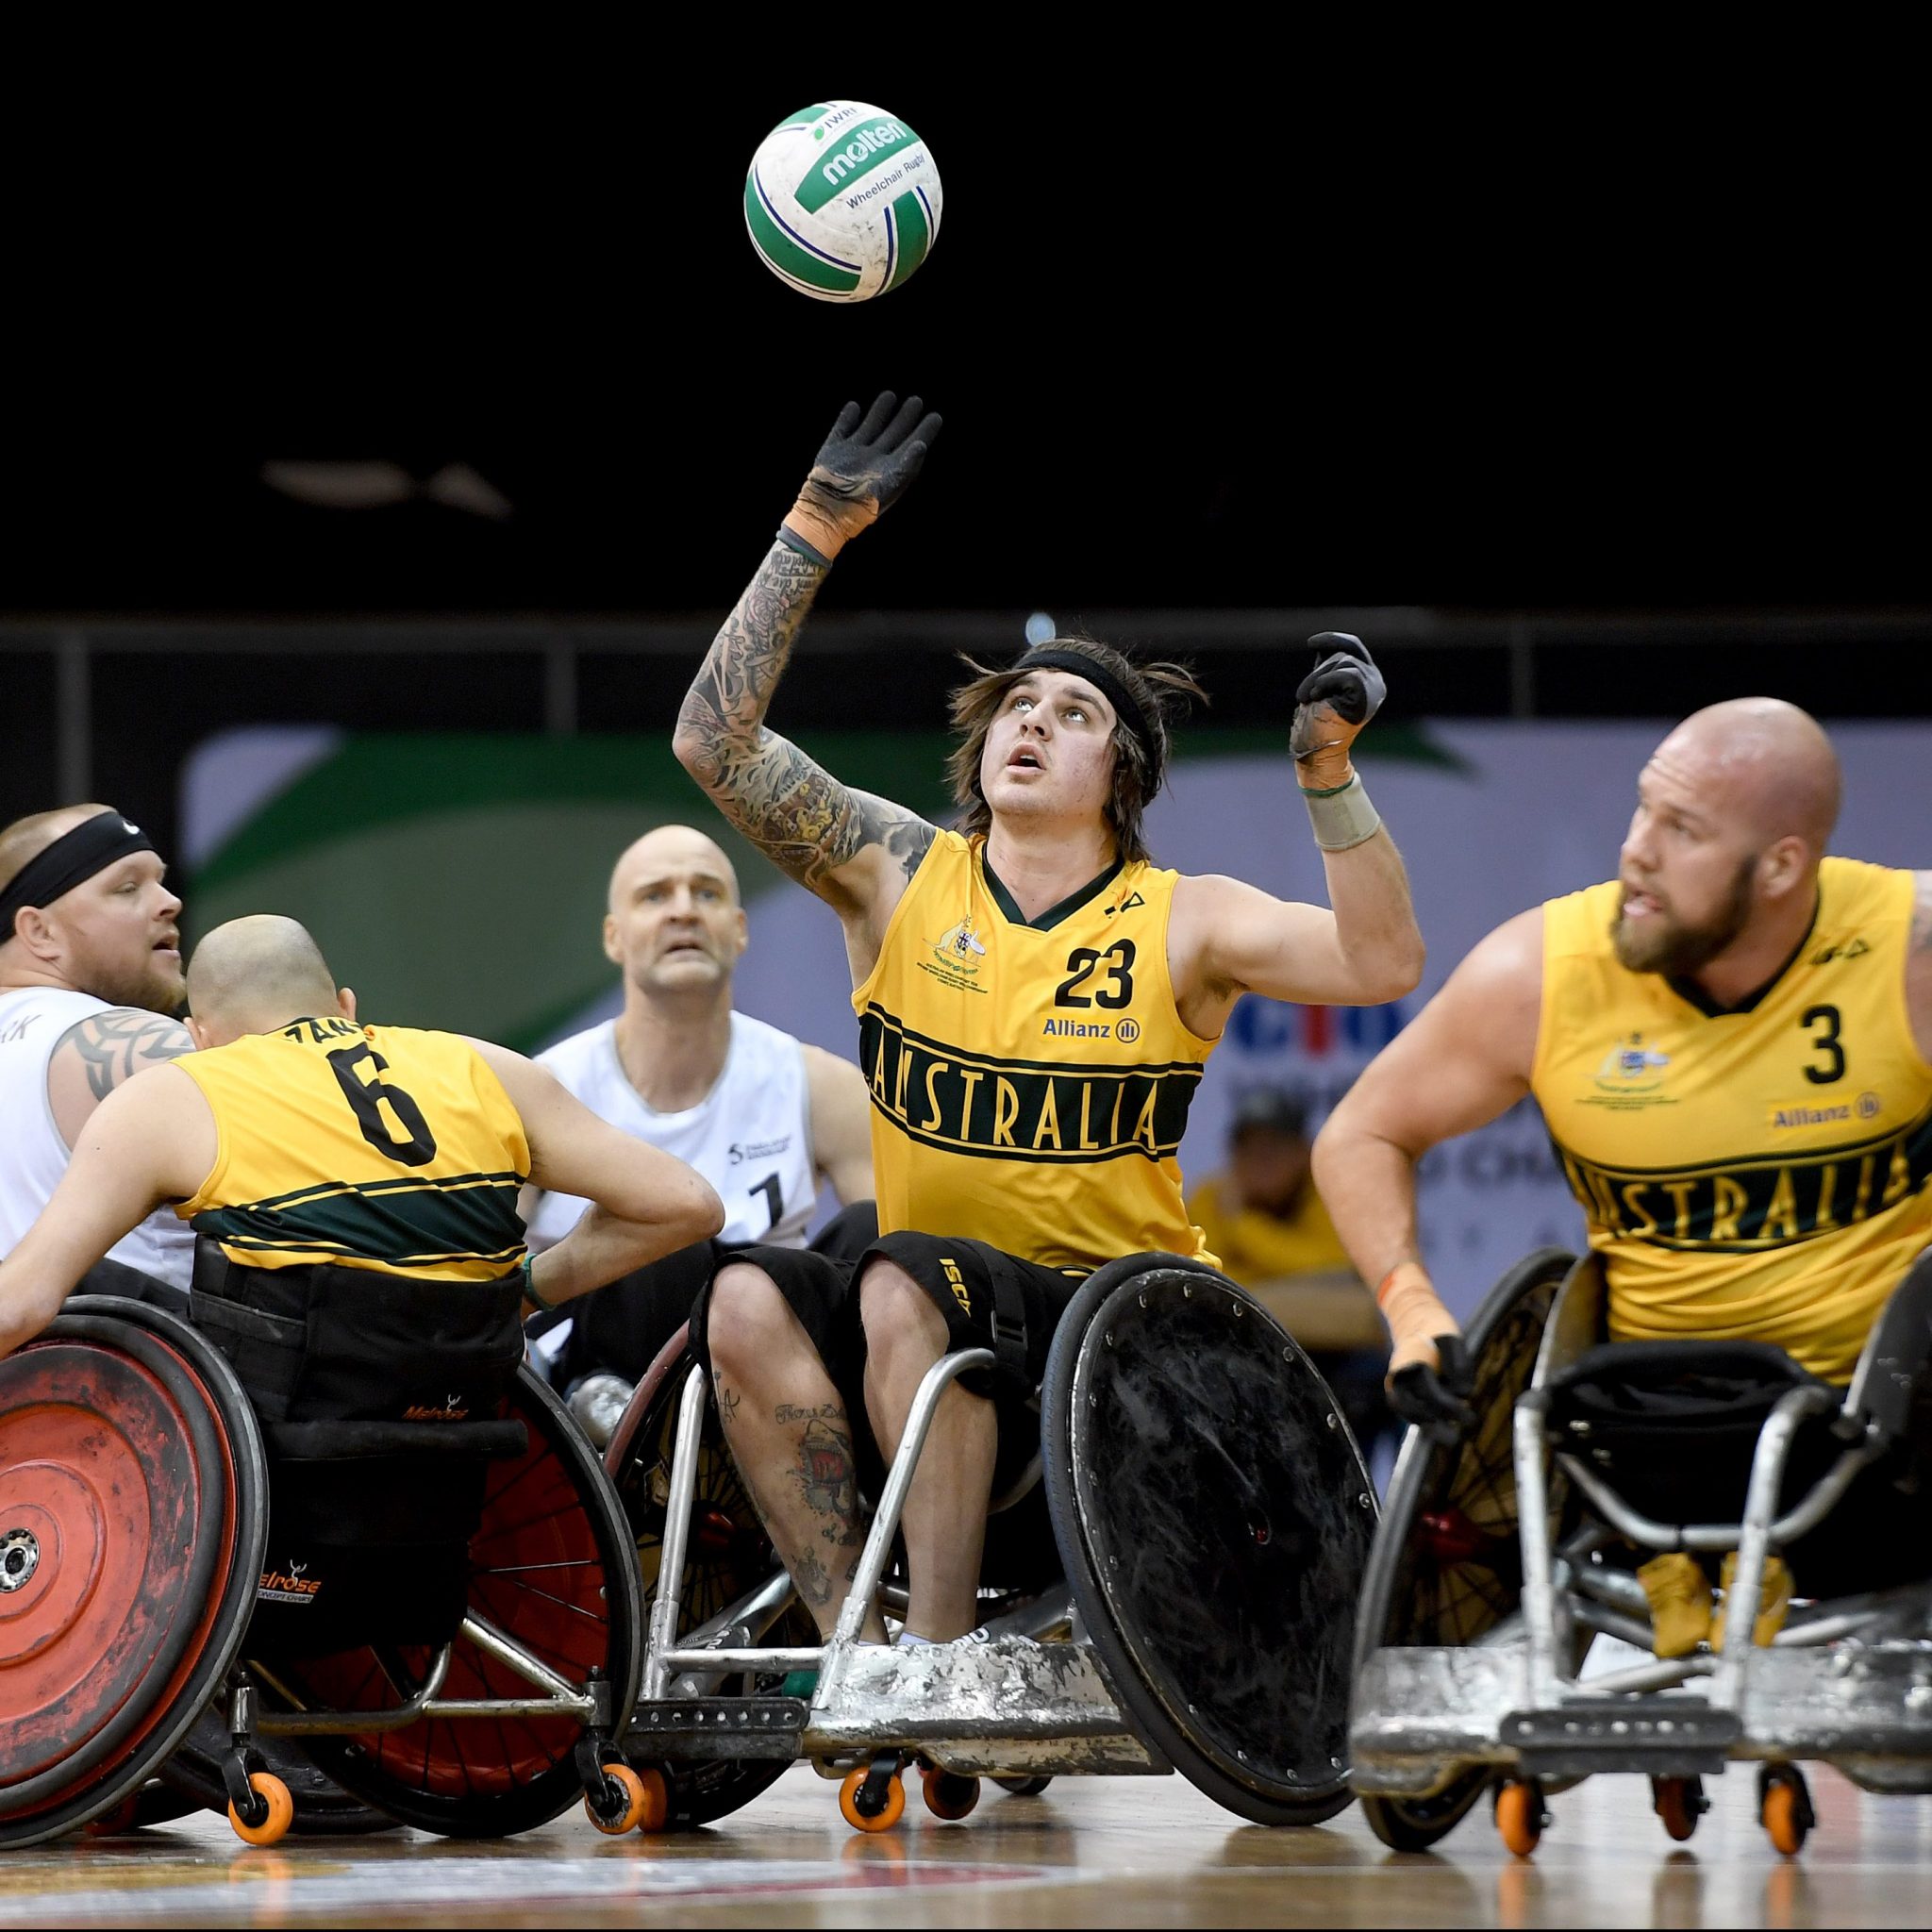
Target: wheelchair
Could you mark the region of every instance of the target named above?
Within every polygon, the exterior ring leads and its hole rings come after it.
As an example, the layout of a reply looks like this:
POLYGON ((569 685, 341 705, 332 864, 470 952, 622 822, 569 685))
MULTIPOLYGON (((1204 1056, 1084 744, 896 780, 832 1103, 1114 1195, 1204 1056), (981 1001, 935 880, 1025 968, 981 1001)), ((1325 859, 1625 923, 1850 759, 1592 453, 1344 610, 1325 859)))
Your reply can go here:
POLYGON ((1391 1477, 1363 1590, 1350 1725, 1351 1778, 1373 1830, 1391 1849, 1420 1852, 1438 1842, 1488 1793, 1507 1848, 1526 1858, 1550 1823, 1547 1797, 1601 1772, 1644 1774, 1669 1837, 1688 1840, 1707 1804, 1701 1782, 1737 1761, 1757 1765, 1758 1817, 1777 1852, 1795 1857, 1816 1819, 1800 1763, 1825 1761, 1872 1792, 1932 1792, 1932 1457, 1925 1389, 1932 1350, 1932 1254, 1921 1257, 1886 1303, 1846 1391, 1807 1374, 1781 1350, 1760 1342, 1605 1342, 1607 1292, 1599 1260, 1548 1249, 1530 1256, 1498 1282, 1468 1328, 1474 1421, 1443 1441, 1410 1429, 1391 1477), (1667 1551, 1735 1554, 1720 1639, 1661 1657, 1637 1563, 1667 1551), (1797 1594, 1775 1634, 1754 1630, 1767 1560, 1789 1550, 1797 1594), (1584 1658, 1601 1635, 1650 1656, 1586 1674, 1584 1658))
POLYGON ((889 1830, 904 1815, 906 1773, 916 1765, 930 1812, 963 1819, 988 1778, 1013 1793, 1035 1793, 1058 1774, 1180 1773, 1232 1812, 1265 1824, 1318 1824, 1350 1802, 1343 1751, 1354 1616, 1375 1520, 1374 1491, 1339 1406, 1298 1345, 1244 1291, 1194 1259, 1149 1252, 1103 1267, 1082 1286, 1057 1330, 1040 1396, 1041 1455, 990 1513, 981 1623, 969 1641, 904 1649, 858 1641, 869 1605, 903 1613, 907 1600, 893 1551, 900 1512, 940 1396, 958 1374, 993 1364, 987 1348, 947 1355, 926 1374, 875 1505, 856 1574, 829 1641, 823 1642, 764 1533, 725 1445, 702 1371, 675 1335, 634 1392, 605 1457, 636 1539, 649 1607, 642 1689, 624 1741, 633 1761, 658 1773, 668 1795, 666 1828, 709 1823, 747 1804, 798 1759, 839 1783, 841 1813, 858 1831, 889 1830), (1044 1491, 1047 1560, 1001 1554, 1003 1523, 1039 1503, 1044 1491))
POLYGON ((244 1841, 405 1824, 457 1838, 505 1836, 546 1823, 581 1797, 599 1830, 627 1830, 650 1815, 654 1794, 618 1748, 640 1679, 642 1604, 630 1533, 600 1463, 562 1405, 522 1362, 516 1284, 400 1283, 346 1269, 229 1270, 204 1245, 187 1321, 150 1301, 82 1293, 35 1340, 0 1363, 0 1845, 30 1845, 75 1829, 116 1830, 224 1806, 244 1841), (434 1387, 401 1421, 361 1414, 385 1379, 434 1387), (357 1358, 360 1314, 375 1323, 357 1358))

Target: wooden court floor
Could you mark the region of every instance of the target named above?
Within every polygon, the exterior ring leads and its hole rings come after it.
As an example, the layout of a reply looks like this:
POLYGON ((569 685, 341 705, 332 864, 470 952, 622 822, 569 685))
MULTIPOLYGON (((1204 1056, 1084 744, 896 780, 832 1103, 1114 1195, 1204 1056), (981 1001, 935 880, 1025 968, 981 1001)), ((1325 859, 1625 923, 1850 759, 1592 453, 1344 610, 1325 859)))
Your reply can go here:
POLYGON ((273 1850, 247 1849, 210 1815, 121 1838, 72 1840, 0 1856, 0 1925, 522 1926, 1932 1926, 1932 1799, 1872 1799, 1825 1771, 1812 1774, 1820 1822, 1799 1860, 1777 1857, 1755 1823, 1751 1774, 1738 1770, 1708 1787, 1715 1805, 1689 1846, 1674 1846, 1648 1809, 1647 1787, 1631 1778, 1601 1778, 1552 1800, 1556 1821, 1531 1864, 1509 1857, 1480 1813, 1427 1857, 1388 1854, 1353 1809, 1317 1830, 1276 1831, 1243 1824, 1176 1778, 1062 1779, 1038 1798, 989 1793, 967 1822, 941 1824, 912 1796, 904 1824, 891 1835, 859 1837, 838 1818, 834 1787, 800 1768, 723 1825, 675 1840, 603 1839, 575 1810, 542 1830, 499 1845, 462 1844, 403 1830, 358 1840, 288 1840, 273 1850))

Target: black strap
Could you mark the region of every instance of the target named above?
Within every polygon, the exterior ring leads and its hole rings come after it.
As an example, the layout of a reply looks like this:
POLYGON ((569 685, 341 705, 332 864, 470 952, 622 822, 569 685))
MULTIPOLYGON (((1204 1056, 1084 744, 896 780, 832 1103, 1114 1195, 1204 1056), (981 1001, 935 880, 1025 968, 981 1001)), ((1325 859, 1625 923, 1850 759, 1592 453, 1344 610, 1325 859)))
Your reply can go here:
POLYGON ((1002 1269, 989 1269, 994 1296, 991 1319, 996 1368, 1031 1392, 1033 1383, 1028 1373, 1028 1330, 1024 1297, 1019 1282, 1002 1269))
POLYGON ((269 1450, 279 1457, 308 1461, 341 1461, 403 1455, 495 1459, 520 1456, 528 1449, 528 1430, 522 1421, 512 1419, 453 1424, 346 1421, 266 1424, 263 1432, 269 1450))

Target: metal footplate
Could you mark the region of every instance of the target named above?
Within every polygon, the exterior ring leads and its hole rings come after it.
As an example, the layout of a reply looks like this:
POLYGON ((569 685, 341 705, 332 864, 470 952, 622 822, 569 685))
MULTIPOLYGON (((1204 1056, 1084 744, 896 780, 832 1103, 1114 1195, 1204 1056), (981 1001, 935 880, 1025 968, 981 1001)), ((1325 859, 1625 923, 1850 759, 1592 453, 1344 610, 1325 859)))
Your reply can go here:
POLYGON ((689 1698, 637 1705, 625 1738, 628 1742, 648 1737, 658 1747, 673 1746, 678 1760, 791 1759, 802 1755, 801 1740, 809 1707, 804 1699, 785 1696, 689 1698))
POLYGON ((1501 1741, 1514 1750, 1524 1774, 1547 1776, 1576 1776, 1607 1772, 1640 1771, 1657 1776, 1718 1775, 1723 1772, 1728 1751, 1743 1735, 1737 1714, 1713 1707, 1703 1699, 1674 1694, 1669 1698, 1580 1698, 1551 1709, 1511 1711, 1501 1725, 1501 1741))
POLYGON ((915 1646, 856 1645, 835 1653, 825 1667, 809 1725, 813 1755, 893 1749, 916 1753, 960 1774, 1165 1774, 1172 1769, 1164 1757, 1132 1732, 1091 1650, 1084 1643, 999 1636, 985 1641, 915 1646))

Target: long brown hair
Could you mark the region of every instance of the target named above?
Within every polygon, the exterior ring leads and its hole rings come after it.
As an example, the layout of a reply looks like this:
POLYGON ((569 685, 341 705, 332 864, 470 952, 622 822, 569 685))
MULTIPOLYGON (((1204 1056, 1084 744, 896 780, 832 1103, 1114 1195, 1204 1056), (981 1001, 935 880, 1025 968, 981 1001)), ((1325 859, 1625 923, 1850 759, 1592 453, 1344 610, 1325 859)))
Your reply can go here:
MULTIPOLYGON (((1171 748, 1170 725, 1190 699, 1208 702, 1189 665, 1173 660, 1138 664, 1114 647, 1082 635, 1050 639, 1044 648, 1069 649, 1087 657, 1125 689, 1139 706, 1148 728, 1148 743, 1117 718, 1110 739, 1113 754, 1111 788, 1104 811, 1122 860, 1145 860, 1149 856, 1141 829, 1144 810, 1160 788, 1171 748)), ((948 758, 947 771, 961 814, 955 828, 969 837, 990 831, 992 814, 981 787, 980 767, 990 728, 1014 685, 1032 673, 1015 666, 992 669, 961 653, 961 659, 975 675, 950 694, 950 715, 958 741, 948 758)))

